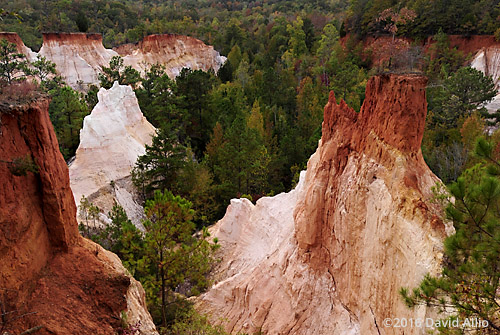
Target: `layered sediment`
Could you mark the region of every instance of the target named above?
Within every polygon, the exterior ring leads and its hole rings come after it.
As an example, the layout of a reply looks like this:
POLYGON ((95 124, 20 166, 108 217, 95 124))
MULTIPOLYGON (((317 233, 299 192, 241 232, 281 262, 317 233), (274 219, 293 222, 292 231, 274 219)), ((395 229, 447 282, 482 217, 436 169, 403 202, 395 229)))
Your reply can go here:
MULTIPOLYGON (((409 311, 398 294, 399 288, 416 286, 426 273, 439 272, 442 253, 442 240, 450 230, 438 217, 439 209, 430 203, 431 189, 438 180, 425 164, 420 149, 426 115, 425 78, 411 75, 388 75, 371 78, 367 85, 365 102, 358 114, 343 101, 337 102, 332 92, 325 108, 321 140, 298 184, 291 192, 259 199, 255 205, 244 199, 232 200, 225 217, 211 229, 220 242, 222 263, 214 275, 217 283, 197 301, 198 309, 210 314, 214 322, 226 320, 230 333, 260 331, 264 334, 400 334, 400 329, 383 327, 384 318, 423 318, 431 312, 423 308, 409 311)), ((426 329, 406 328, 404 334, 425 334, 426 329)))
POLYGON ((112 56, 122 56, 124 61, 124 66, 130 66, 143 74, 151 65, 159 64, 164 67, 168 75, 173 79, 185 68, 207 71, 212 70, 216 72, 225 61, 226 57, 222 56, 212 47, 193 37, 172 34, 152 35, 147 36, 140 42, 133 44, 127 44, 111 49, 107 49, 103 46, 102 35, 98 34, 76 33, 44 33, 42 46, 38 54, 27 48, 16 33, 0 33, 0 38, 4 38, 17 46, 19 52, 24 53, 31 62, 36 59, 37 55, 42 56, 55 63, 57 71, 69 86, 80 91, 86 91, 90 85, 99 85, 98 77, 104 67, 108 67, 112 56))
POLYGON ((146 120, 141 111, 135 94, 130 86, 119 85, 116 81, 111 89, 107 90, 102 87, 98 93, 98 102, 91 114, 85 117, 83 127, 80 133, 80 143, 74 159, 69 167, 71 186, 75 200, 79 203, 82 196, 86 197, 101 209, 104 216, 111 210, 115 202, 122 206, 131 220, 139 226, 143 215, 143 208, 138 204, 136 192, 131 180, 131 172, 138 157, 145 154, 145 146, 150 145, 156 129, 146 120))

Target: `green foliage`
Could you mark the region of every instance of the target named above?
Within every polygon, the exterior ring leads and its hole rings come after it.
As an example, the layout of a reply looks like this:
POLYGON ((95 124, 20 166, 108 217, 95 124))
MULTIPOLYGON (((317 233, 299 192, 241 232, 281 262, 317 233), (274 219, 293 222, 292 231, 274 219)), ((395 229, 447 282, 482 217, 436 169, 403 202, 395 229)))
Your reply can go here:
POLYGON ((153 65, 146 73, 142 81, 142 85, 135 90, 141 110, 148 120, 156 127, 160 127, 168 122, 173 125, 178 126, 182 125, 183 119, 178 110, 179 97, 175 96, 176 83, 169 78, 165 71, 165 68, 159 65, 153 65))
POLYGON ((482 72, 470 67, 465 67, 452 74, 444 80, 442 88, 432 96, 430 98, 430 105, 435 116, 435 121, 445 127, 456 127, 458 119, 462 116, 468 116, 475 111, 484 112, 486 109, 482 106, 489 101, 497 94, 492 78, 484 75, 482 72))
POLYGON ((0 160, 0 163, 6 163, 10 172, 15 176, 26 176, 29 171, 35 174, 39 173, 39 166, 35 163, 30 155, 25 156, 17 157, 12 160, 13 161, 8 161, 0 160))
POLYGON ((87 106, 83 95, 77 92, 68 86, 56 87, 48 92, 53 97, 49 107, 49 114, 57 136, 61 152, 66 160, 73 156, 79 144, 79 131, 82 127, 83 123, 83 119, 88 113, 87 106))
POLYGON ((219 335, 226 335, 226 333, 221 325, 215 326, 211 325, 205 316, 201 315, 192 307, 192 303, 186 301, 182 307, 175 310, 175 320, 172 325, 163 331, 162 334, 167 335, 188 334, 219 335))
POLYGON ((465 60, 464 54, 455 48, 451 48, 448 35, 444 33, 441 28, 433 37, 434 43, 429 48, 427 59, 427 63, 425 71, 426 74, 432 82, 440 82, 440 80, 446 78, 448 74, 456 72, 463 64, 465 60))
POLYGON ((89 22, 86 16, 82 11, 78 12, 76 18, 75 17, 75 22, 78 28, 78 31, 81 32, 87 32, 89 27, 89 22))
POLYGON ((208 232, 203 230, 200 239, 193 236, 195 226, 192 220, 194 213, 191 202, 184 199, 179 196, 175 196, 169 191, 162 192, 156 190, 153 199, 146 201, 145 212, 147 219, 143 224, 145 228, 144 247, 145 256, 138 268, 149 275, 145 280, 149 299, 153 316, 161 320, 160 324, 165 327, 171 321, 167 317, 167 310, 171 302, 175 304, 178 298, 174 292, 183 284, 182 293, 186 295, 195 295, 207 288, 209 283, 206 275, 210 269, 213 262, 212 253, 218 246, 207 243, 208 232))
POLYGON ((186 163, 187 157, 186 147, 180 144, 175 130, 171 125, 167 125, 157 129, 156 135, 153 137, 151 145, 146 145, 146 150, 145 155, 139 157, 133 170, 133 179, 134 183, 142 193, 146 196, 154 192, 152 191, 166 189, 178 190, 177 179, 186 163))
MULTIPOLYGON (((217 243, 212 244, 207 241, 209 235, 205 228, 195 235, 195 226, 192 220, 195 214, 189 201, 168 191, 163 192, 157 191, 152 199, 146 201, 145 214, 147 219, 143 222, 144 232, 135 227, 128 218, 123 208, 115 203, 108 215, 111 222, 104 227, 99 220, 100 209, 83 196, 80 203, 80 217, 83 222, 79 228, 83 235, 93 240, 119 256, 123 264, 136 279, 140 280, 146 291, 147 303, 156 323, 161 326, 162 334, 175 334, 179 331, 205 331, 209 334, 225 334, 220 327, 212 327, 205 318, 194 311, 191 303, 184 297, 199 294, 207 288, 209 283, 207 274, 215 260, 212 253, 218 248, 217 243)), ((128 325, 127 321, 123 319, 122 333, 129 334, 138 325, 128 325)))
POLYGON ((398 2, 382 0, 353 0, 346 21, 346 27, 349 32, 363 34, 363 35, 384 32, 386 24, 374 24, 382 12, 395 11, 405 6, 416 13, 415 20, 401 31, 405 34, 421 38, 433 35, 441 29, 448 34, 493 34, 496 28, 495 21, 498 16, 500 9, 497 1, 491 0, 476 1, 470 0, 449 1, 441 0, 402 1, 398 2))
POLYGON ((129 66, 124 67, 123 63, 123 59, 119 56, 113 56, 110 61, 109 67, 102 67, 102 71, 99 75, 100 86, 107 89, 111 88, 114 82, 117 81, 121 85, 131 85, 134 89, 141 80, 140 73, 136 70, 129 66))
POLYGON ((317 51, 317 55, 325 59, 329 57, 333 50, 335 45, 339 39, 339 34, 334 24, 329 22, 323 29, 323 30, 317 51))
POLYGON ((424 135, 422 150, 427 163, 432 170, 446 183, 456 180, 466 166, 470 158, 469 153, 470 145, 485 128, 478 125, 468 132, 466 121, 474 114, 488 115, 483 105, 495 96, 496 92, 492 79, 479 71, 469 67, 464 67, 449 75, 439 84, 431 84, 427 90, 429 114, 424 135), (477 135, 466 134, 472 131, 477 135), (465 135, 469 141, 463 141, 465 135))
POLYGON ((39 79, 40 84, 40 88, 44 91, 49 92, 63 85, 63 81, 61 77, 57 75, 56 68, 54 63, 48 60, 43 56, 38 55, 36 61, 29 63, 29 70, 28 74, 34 76, 39 79))
POLYGON ((95 241, 102 245, 102 246, 118 255, 122 261, 123 265, 127 268, 132 275, 135 275, 141 259, 144 257, 144 245, 143 234, 128 218, 126 213, 122 207, 116 203, 108 214, 109 219, 111 219, 111 223, 106 226, 95 241))
POLYGON ((228 128, 223 132, 222 127, 219 123, 214 130, 214 134, 211 141, 207 147, 207 151, 206 162, 214 176, 214 180, 219 186, 218 196, 226 201, 235 196, 238 196, 244 193, 249 194, 261 194, 265 193, 268 184, 268 167, 270 158, 267 150, 263 142, 263 138, 256 127, 255 120, 251 119, 243 113, 239 113, 228 128), (247 121, 254 121, 249 125, 247 121))
POLYGON ((18 52, 15 44, 9 42, 5 39, 0 39, 0 86, 10 85, 12 83, 17 80, 24 79, 26 74, 25 71, 27 71, 27 62, 25 58, 24 54, 18 52))
POLYGON ((302 55, 307 52, 308 49, 306 43, 306 35, 303 29, 304 22, 300 16, 292 23, 287 25, 287 32, 289 36, 288 45, 287 51, 283 54, 282 58, 285 62, 289 62, 288 66, 292 66, 292 62, 297 59, 302 55))
POLYGON ((476 147, 476 155, 483 161, 464 172, 449 188, 450 196, 454 197, 454 202, 448 202, 446 209, 446 217, 453 222, 456 232, 444 241, 445 253, 442 273, 440 277, 425 276, 419 287, 411 291, 403 288, 400 292, 408 306, 412 307, 419 304, 424 304, 440 307, 441 311, 450 311, 449 306, 462 319, 469 317, 476 317, 489 322, 489 327, 477 330, 479 334, 491 334, 500 330, 499 318, 500 314, 499 297, 500 274, 498 270, 500 265, 500 218, 497 209, 500 202, 500 183, 497 172, 500 165, 492 156, 493 144, 484 138, 479 138, 476 147))
POLYGON ((206 146, 210 138, 210 134, 215 122, 216 118, 211 108, 210 92, 216 83, 216 80, 213 72, 206 72, 199 70, 192 70, 184 68, 176 78, 176 84, 174 92, 178 100, 177 107, 184 112, 184 121, 185 136, 189 137, 189 142, 184 144, 189 144, 193 150, 196 158, 201 159, 206 146))
POLYGON ((99 217, 100 209, 92 203, 89 199, 82 195, 79 206, 79 211, 78 215, 81 220, 79 227, 80 234, 85 237, 93 240, 97 242, 100 240, 101 229, 101 225, 99 221, 99 217))

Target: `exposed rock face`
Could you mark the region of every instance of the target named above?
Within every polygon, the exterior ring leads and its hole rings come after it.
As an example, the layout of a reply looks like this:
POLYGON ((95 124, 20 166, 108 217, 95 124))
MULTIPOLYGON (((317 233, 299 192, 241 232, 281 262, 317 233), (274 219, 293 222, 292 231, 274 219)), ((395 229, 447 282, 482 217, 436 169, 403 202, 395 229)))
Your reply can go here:
POLYGON ((66 164, 59 151, 56 137, 48 115, 48 100, 43 99, 28 106, 11 106, 4 103, 0 108, 0 298, 6 313, 2 330, 17 334, 36 326, 43 326, 38 334, 112 334, 121 324, 119 317, 122 311, 126 311, 132 324, 141 320, 143 334, 155 334, 154 325, 145 307, 144 292, 141 286, 129 275, 115 256, 79 235, 76 220, 76 209, 69 183, 69 176, 66 164), (11 163, 15 158, 30 156, 40 168, 38 173, 27 172, 25 176, 14 176, 11 163))
MULTIPOLYGON (((229 321, 227 328, 233 333, 261 331, 265 334, 402 334, 401 328, 384 328, 383 320, 389 317, 423 318, 430 312, 424 309, 408 310, 397 293, 402 286, 415 287, 427 272, 436 273, 440 266, 442 243, 446 228, 435 214, 437 210, 429 204, 430 189, 438 180, 425 164, 420 149, 426 113, 425 77, 392 75, 372 78, 367 85, 366 98, 360 113, 356 113, 342 101, 338 106, 332 93, 325 109, 322 138, 316 152, 310 159, 297 187, 289 193, 260 199, 255 206, 245 199, 232 200, 225 217, 212 228, 212 234, 220 240, 222 262, 216 274, 217 284, 198 300, 198 309, 211 314, 214 321, 224 319, 229 321)), ((404 328, 404 334, 426 334, 425 328, 404 328)))
POLYGON ((109 62, 113 56, 119 55, 112 50, 105 49, 102 43, 102 36, 98 34, 74 33, 47 33, 43 35, 43 43, 39 53, 42 56, 55 63, 57 70, 68 84, 72 87, 80 90, 84 89, 89 85, 98 83, 98 76, 103 66, 109 66, 109 62))
POLYGON ((118 47, 113 50, 104 48, 101 34, 71 33, 43 33, 43 44, 38 54, 27 48, 16 33, 0 33, 0 38, 5 38, 18 46, 18 50, 26 55, 29 60, 35 60, 37 55, 43 56, 56 64, 56 68, 63 78, 72 88, 82 91, 87 89, 89 85, 99 83, 98 76, 103 66, 108 66, 112 57, 120 55, 124 58, 124 65, 129 65, 141 72, 153 64, 159 64, 164 65, 169 76, 173 79, 185 67, 195 70, 200 69, 206 71, 213 69, 216 73, 227 57, 222 56, 211 46, 206 45, 201 41, 192 37, 172 34, 158 35, 151 35, 146 37, 141 41, 135 44, 128 44, 118 47))
POLYGON ((162 35, 151 35, 146 37, 141 41, 135 44, 127 44, 113 49, 124 58, 124 64, 129 65, 143 72, 150 64, 161 64, 165 66, 167 73, 171 78, 175 78, 185 66, 194 70, 202 70, 207 71, 213 69, 216 73, 227 58, 222 56, 211 46, 206 45, 200 40, 187 36, 171 34, 164 34, 162 35))
POLYGON ((475 68, 492 77, 495 83, 497 90, 499 90, 499 94, 485 107, 490 111, 496 111, 500 109, 500 43, 495 43, 497 44, 487 47, 483 48, 479 51, 478 51, 471 64, 471 67, 475 68))
MULTIPOLYGON (((449 35, 450 45, 453 49, 455 47, 466 55, 472 54, 473 55, 483 48, 486 48, 494 45, 498 45, 498 42, 495 41, 495 37, 491 35, 473 35, 469 36, 457 35, 449 35)), ((429 37, 429 42, 431 39, 429 37)))
POLYGON ((36 56, 37 54, 27 47, 25 45, 17 33, 11 32, 0 32, 0 40, 2 39, 6 39, 7 41, 11 43, 16 44, 17 50, 19 53, 23 53, 26 56, 27 60, 32 61, 36 60, 36 56))
POLYGON ((128 215, 135 223, 139 223, 143 212, 142 207, 136 203, 132 184, 130 180, 131 171, 138 157, 145 153, 145 145, 150 144, 155 129, 145 118, 140 110, 135 94, 130 86, 119 85, 116 81, 112 88, 108 90, 101 88, 98 94, 99 102, 94 108, 91 114, 85 117, 83 127, 80 133, 80 144, 76 152, 75 159, 69 166, 71 185, 74 197, 78 204, 83 194, 107 213, 112 209, 114 199, 123 206, 128 215))

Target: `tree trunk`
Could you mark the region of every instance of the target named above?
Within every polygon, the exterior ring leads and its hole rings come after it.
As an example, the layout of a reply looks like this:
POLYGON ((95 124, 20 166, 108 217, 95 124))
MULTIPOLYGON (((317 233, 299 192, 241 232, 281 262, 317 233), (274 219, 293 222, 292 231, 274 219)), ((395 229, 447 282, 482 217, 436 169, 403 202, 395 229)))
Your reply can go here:
POLYGON ((160 250, 160 271, 161 289, 161 293, 162 307, 161 305, 162 319, 161 323, 165 328, 166 324, 166 306, 165 285, 165 277, 163 265, 163 250, 160 250))

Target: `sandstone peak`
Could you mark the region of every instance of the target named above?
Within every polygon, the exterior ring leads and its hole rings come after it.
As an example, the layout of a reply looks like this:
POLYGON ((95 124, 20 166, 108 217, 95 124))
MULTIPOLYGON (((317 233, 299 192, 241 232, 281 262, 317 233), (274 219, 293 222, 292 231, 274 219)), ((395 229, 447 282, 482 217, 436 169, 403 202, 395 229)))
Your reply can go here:
POLYGON ((323 137, 323 142, 327 141, 336 136, 342 137, 344 142, 348 142, 351 147, 362 151, 367 144, 365 140, 372 131, 380 139, 396 149, 410 153, 415 153, 419 152, 424 129, 427 110, 425 91, 427 81, 425 77, 414 75, 383 75, 370 78, 366 87, 365 100, 359 114, 357 113, 342 100, 337 106, 333 91, 330 95, 329 100, 324 110, 323 137))
MULTIPOLYGON (((426 113, 425 78, 411 75, 383 75, 371 78, 366 87, 366 98, 360 112, 356 113, 342 99, 338 105, 332 93, 325 108, 322 138, 296 188, 290 192, 260 199, 253 205, 243 200, 232 200, 225 217, 210 230, 221 243, 221 264, 215 275, 217 283, 198 300, 198 308, 212 315, 214 322, 220 318, 228 320, 227 330, 233 333, 261 331, 266 334, 398 334, 398 328, 381 328, 385 317, 425 317, 430 311, 423 308, 409 311, 400 299, 398 292, 401 286, 415 286, 427 272, 438 273, 441 261, 442 239, 448 229, 436 215, 437 211, 429 201, 432 186, 439 181, 426 166, 420 151, 420 145, 426 113)), ((409 329, 409 334, 423 334, 425 329, 409 329)))
POLYGON ((133 188, 130 179, 131 171, 138 157, 145 153, 145 145, 150 144, 155 130, 153 126, 147 121, 140 110, 138 102, 134 92, 130 86, 120 85, 116 82, 109 90, 101 88, 98 93, 98 102, 91 114, 85 117, 83 127, 80 133, 80 142, 74 160, 69 166, 71 185, 75 199, 79 203, 83 194, 107 213, 112 209, 114 199, 123 206, 129 216, 135 223, 139 223, 142 216, 142 207, 134 201, 133 188))
POLYGON ((119 314, 125 310, 131 323, 142 321, 142 334, 156 334, 153 322, 145 307, 145 295, 141 285, 127 273, 116 256, 90 241, 82 238, 79 234, 77 228, 75 203, 70 189, 68 169, 59 149, 58 143, 48 113, 48 99, 42 99, 37 102, 22 106, 0 106, 0 300, 3 312, 2 329, 10 333, 21 333, 39 325, 43 334, 112 334, 121 324, 119 314), (21 169, 15 173, 19 159, 28 160, 31 170, 21 169))

